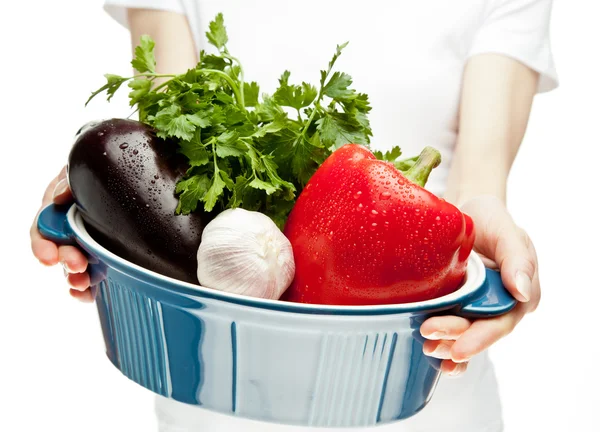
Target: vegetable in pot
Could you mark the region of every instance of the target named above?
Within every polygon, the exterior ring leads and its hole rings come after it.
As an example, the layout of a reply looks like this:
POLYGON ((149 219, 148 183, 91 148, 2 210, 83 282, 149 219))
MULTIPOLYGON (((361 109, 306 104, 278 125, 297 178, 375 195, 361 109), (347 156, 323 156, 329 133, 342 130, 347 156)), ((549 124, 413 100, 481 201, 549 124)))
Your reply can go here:
MULTIPOLYGON (((412 176, 423 171, 423 158, 398 159, 401 153, 397 146, 386 153, 368 151, 372 133, 368 117, 371 107, 367 95, 353 89, 351 76, 333 69, 347 43, 339 45, 317 84, 291 82, 289 70, 282 74, 274 94, 261 94, 258 83, 245 81, 242 63, 227 49, 228 37, 221 13, 210 24, 206 36, 215 53, 200 52, 200 62, 182 75, 157 74, 153 39, 143 35, 131 63, 137 74, 129 78, 107 73, 105 85, 91 94, 90 99, 105 91, 109 100, 126 82, 130 89, 130 105, 137 110, 148 148, 136 149, 141 153, 155 147, 147 170, 142 163, 126 164, 130 160, 114 144, 128 141, 118 132, 108 153, 110 172, 96 159, 109 142, 84 134, 95 145, 93 158, 83 151, 79 177, 70 179, 76 195, 78 183, 82 182, 79 202, 89 223, 119 255, 159 272, 189 281, 199 282, 215 289, 232 290, 273 298, 285 287, 279 280, 273 290, 270 274, 257 278, 256 269, 248 267, 249 274, 262 282, 253 287, 230 282, 215 253, 227 255, 207 234, 200 245, 201 231, 214 215, 232 209, 263 213, 281 229, 285 226, 296 256, 294 284, 283 297, 295 301, 353 304, 412 301, 451 291, 462 277, 473 225, 452 206, 417 188, 401 174, 412 176), (171 173, 154 180, 162 182, 157 190, 152 183, 155 170, 171 173), (389 190, 382 187, 377 175, 394 184, 389 190), (161 191, 157 208, 149 193, 161 191), (161 165, 160 158, 168 157, 168 169, 161 165), (130 168, 117 171, 123 162, 130 168), (159 85, 155 81, 158 77, 167 79, 159 85), (97 194, 103 201, 91 202, 97 194)), ((228 212, 220 221, 231 221, 230 234, 240 228, 228 212)), ((243 243, 239 232, 239 244, 225 246, 248 246, 248 254, 258 245, 243 243)), ((248 255, 234 266, 243 267, 248 255)))
POLYGON ((287 221, 284 232, 291 242, 295 257, 296 272, 294 281, 281 299, 289 301, 321 304, 352 305, 394 304, 428 300, 451 293, 460 286, 465 276, 467 261, 473 246, 475 235, 472 219, 453 206, 423 188, 431 170, 440 163, 440 153, 431 148, 425 148, 420 156, 404 174, 391 163, 379 160, 364 146, 349 144, 334 152, 315 173, 299 197, 287 221))
POLYGON ((129 78, 106 73, 106 84, 92 93, 89 100, 105 91, 109 101, 126 82, 130 89, 130 105, 136 107, 140 121, 152 127, 158 136, 170 140, 191 166, 177 183, 175 191, 180 201, 175 212, 185 215, 200 209, 207 211, 219 211, 238 207, 267 214, 281 228, 302 189, 321 163, 336 149, 349 142, 368 146, 372 133, 368 117, 371 108, 367 94, 356 92, 350 75, 333 69, 347 43, 338 45, 327 67, 321 71, 319 84, 293 83, 289 70, 282 73, 276 90, 272 95, 261 93, 258 83, 245 81, 242 63, 227 49, 228 38, 222 14, 218 14, 210 24, 207 39, 214 53, 200 51, 200 60, 195 67, 180 75, 157 74, 154 54, 154 42, 149 36, 142 36, 131 65, 138 72, 129 78), (154 84, 158 77, 167 79, 162 84, 154 84))
POLYGON ((201 285, 209 288, 252 297, 271 299, 278 299, 290 284, 294 276, 295 266, 291 244, 271 219, 262 213, 237 208, 223 211, 205 227, 198 252, 198 279, 201 285))
POLYGON ((200 211, 187 215, 176 215, 178 200, 174 193, 177 182, 185 173, 188 166, 186 158, 176 153, 176 146, 156 136, 152 128, 137 121, 120 119, 111 119, 83 127, 76 137, 68 158, 68 180, 77 206, 91 236, 103 246, 121 257, 145 268, 179 280, 197 284, 196 273, 197 269, 196 254, 204 227, 215 215, 200 211))

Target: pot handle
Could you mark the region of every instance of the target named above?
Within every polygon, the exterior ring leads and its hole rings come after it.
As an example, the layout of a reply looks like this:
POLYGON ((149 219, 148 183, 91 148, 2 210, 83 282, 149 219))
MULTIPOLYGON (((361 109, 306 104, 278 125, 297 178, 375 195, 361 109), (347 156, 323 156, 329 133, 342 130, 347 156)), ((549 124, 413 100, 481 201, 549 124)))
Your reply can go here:
POLYGON ((41 211, 38 217, 37 226, 40 233, 43 237, 60 245, 76 245, 74 234, 68 222, 67 215, 71 205, 64 205, 60 206, 55 204, 50 204, 41 211))
POLYGON ((497 316, 508 312, 516 306, 517 301, 504 286, 499 271, 487 268, 485 268, 486 276, 482 287, 460 307, 458 313, 460 316, 477 318, 497 316))

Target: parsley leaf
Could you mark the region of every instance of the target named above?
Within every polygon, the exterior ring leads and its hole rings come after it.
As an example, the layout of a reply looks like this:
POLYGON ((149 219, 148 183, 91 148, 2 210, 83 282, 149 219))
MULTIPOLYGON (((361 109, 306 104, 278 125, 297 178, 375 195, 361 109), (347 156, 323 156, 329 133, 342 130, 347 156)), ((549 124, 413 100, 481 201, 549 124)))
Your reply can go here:
POLYGON ((147 35, 142 35, 140 44, 135 48, 135 58, 131 62, 132 67, 136 70, 141 73, 149 72, 150 73, 155 73, 156 62, 153 50, 154 50, 155 42, 147 35))
POLYGON ((348 45, 348 41, 344 43, 336 46, 336 51, 329 63, 327 71, 321 71, 321 77, 320 84, 322 89, 325 85, 325 82, 332 69, 335 64, 335 63, 340 56, 342 52, 342 50, 348 45))
POLYGON ((218 157, 223 158, 231 156, 237 156, 235 157, 243 156, 246 148, 239 140, 239 135, 234 131, 230 130, 222 133, 216 140, 216 152, 218 157))
POLYGON ((200 53, 200 63, 204 68, 211 69, 219 70, 223 71, 227 65, 226 59, 221 56, 211 54, 207 54, 203 49, 200 53))
POLYGON ((351 115, 346 113, 330 112, 322 118, 318 120, 318 129, 320 133, 320 137, 323 144, 332 151, 346 144, 352 143, 355 144, 367 144, 369 141, 369 136, 362 125, 351 115))
POLYGON ((166 107, 159 111, 156 115, 150 119, 157 130, 157 136, 161 138, 165 138, 176 137, 188 141, 192 139, 196 126, 190 121, 186 115, 181 113, 181 108, 177 105, 173 104, 166 107))
POLYGON ((224 19, 222 13, 219 13, 214 20, 209 23, 209 30, 206 34, 208 41, 219 50, 223 48, 228 41, 228 37, 226 31, 224 23, 224 19))
POLYGON ((179 201, 175 212, 182 214, 188 214, 196 210, 198 204, 203 198, 211 185, 211 181, 206 173, 199 175, 197 174, 187 179, 181 180, 177 183, 175 192, 179 194, 179 201))
POLYGON ((184 154, 189 160, 190 165, 193 167, 198 166, 202 166, 208 164, 210 160, 210 156, 208 152, 204 146, 200 143, 194 140, 190 141, 182 141, 179 143, 180 149, 179 148, 180 153, 184 154))
POLYGON ((218 199, 223 193, 224 188, 226 184, 222 177, 222 172, 219 170, 214 174, 211 185, 207 192, 202 198, 205 203, 204 207, 205 211, 212 211, 216 204, 218 199))
POLYGON ((260 178, 256 177, 249 183, 249 186, 254 188, 263 190, 269 195, 277 191, 277 187, 276 187, 272 184, 259 179, 260 178))
POLYGON ((250 107, 254 107, 258 105, 259 95, 259 85, 255 82, 251 82, 249 83, 245 83, 244 88, 244 98, 245 106, 250 107))
POLYGON ((287 117, 283 109, 275 102, 274 98, 268 95, 263 95, 263 101, 261 104, 257 105, 255 111, 261 121, 267 123, 276 119, 277 118, 287 117))
POLYGON ((306 138, 302 138, 299 144, 296 145, 293 150, 291 162, 291 168, 292 172, 297 179, 300 185, 304 186, 318 167, 314 160, 318 157, 318 150, 307 141, 306 138))
POLYGON ((232 189, 232 194, 228 204, 229 207, 232 208, 240 207, 243 202, 243 197, 247 186, 249 182, 247 178, 241 175, 236 178, 234 186, 232 189))
POLYGON ((221 168, 220 170, 220 174, 224 182, 227 189, 232 190, 233 190, 234 186, 234 182, 233 181, 230 177, 228 173, 228 170, 221 168))
POLYGON ((127 84, 133 90, 129 94, 130 102, 130 106, 133 106, 140 102, 149 92, 152 84, 150 80, 146 79, 134 79, 127 84))
POLYGON ((294 185, 290 182, 283 180, 279 175, 277 171, 278 167, 274 160, 274 156, 267 156, 262 156, 262 161, 265 168, 265 171, 271 182, 275 187, 282 187, 286 189, 291 192, 290 199, 294 197, 293 193, 296 189, 294 185))
POLYGON ((278 113, 272 118, 271 122, 269 122, 260 127, 254 132, 253 137, 262 138, 269 134, 276 134, 286 128, 289 127, 288 122, 289 121, 286 115, 278 113))
POLYGON ((373 152, 374 155, 377 159, 386 161, 393 162, 402 154, 401 149, 397 146, 390 150, 385 152, 385 154, 380 151, 377 151, 373 152))
POLYGON ((211 125, 211 120, 210 115, 209 113, 200 111, 193 114, 189 114, 186 116, 189 121, 196 126, 200 127, 201 128, 205 128, 211 125))
POLYGON ((356 92, 348 87, 352 84, 352 78, 348 74, 339 72, 335 72, 327 83, 324 87, 323 92, 326 96, 342 101, 348 101, 354 99, 356 92))
POLYGON ((118 75, 110 74, 106 74, 103 76, 107 79, 107 83, 99 89, 92 93, 84 105, 87 106, 92 99, 97 95, 105 91, 107 92, 107 101, 110 101, 116 92, 124 82, 126 82, 129 78, 125 78, 118 75))
POLYGON ((289 83, 290 71, 285 71, 282 75, 279 81, 280 85, 274 94, 274 99, 277 104, 284 106, 288 106, 299 110, 302 108, 307 107, 314 101, 317 96, 317 91, 315 87, 307 83, 303 82, 301 86, 295 85, 290 85, 289 83))

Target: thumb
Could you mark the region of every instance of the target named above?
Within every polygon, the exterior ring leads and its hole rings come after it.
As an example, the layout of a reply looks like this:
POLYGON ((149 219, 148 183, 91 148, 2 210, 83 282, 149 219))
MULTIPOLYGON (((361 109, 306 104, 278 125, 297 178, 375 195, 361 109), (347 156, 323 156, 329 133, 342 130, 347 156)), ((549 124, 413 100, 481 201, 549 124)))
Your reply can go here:
POLYGON ((476 235, 475 246, 476 250, 494 261, 499 267, 503 283, 507 289, 518 301, 525 302, 531 300, 533 293, 533 281, 536 273, 537 261, 534 249, 526 232, 516 225, 503 203, 499 200, 481 202, 476 206, 469 209, 476 225, 476 235))
POLYGON ((529 236, 521 229, 513 223, 501 231, 497 241, 493 258, 499 264, 502 279, 505 286, 518 301, 527 302, 532 299, 533 281, 536 270, 536 259, 530 244, 529 236))
POLYGON ((68 182, 66 170, 65 166, 61 171, 57 179, 58 181, 55 186, 52 193, 52 201, 56 204, 67 204, 71 202, 73 198, 68 182))

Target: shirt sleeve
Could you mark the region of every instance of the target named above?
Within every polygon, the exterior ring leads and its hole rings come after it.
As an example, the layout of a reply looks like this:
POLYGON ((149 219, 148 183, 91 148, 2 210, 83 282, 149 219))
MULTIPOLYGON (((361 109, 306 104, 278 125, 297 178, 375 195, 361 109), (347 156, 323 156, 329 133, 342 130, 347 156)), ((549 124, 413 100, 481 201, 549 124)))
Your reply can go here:
POLYGON ((106 0, 104 3, 104 10, 114 19, 120 24, 127 28, 128 28, 127 15, 127 8, 153 9, 169 11, 184 14, 185 12, 184 6, 180 0, 106 0))
POLYGON ((514 58, 539 73, 540 77, 538 88, 539 93, 550 91, 559 86, 558 78, 551 49, 549 31, 552 0, 491 0, 491 6, 488 10, 481 26, 476 33, 468 57, 484 53, 498 53, 514 58))

